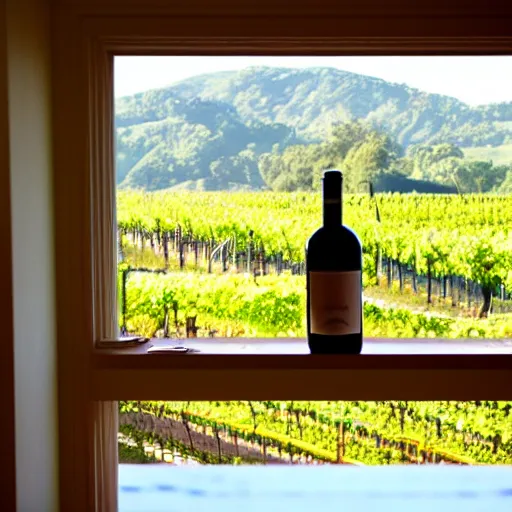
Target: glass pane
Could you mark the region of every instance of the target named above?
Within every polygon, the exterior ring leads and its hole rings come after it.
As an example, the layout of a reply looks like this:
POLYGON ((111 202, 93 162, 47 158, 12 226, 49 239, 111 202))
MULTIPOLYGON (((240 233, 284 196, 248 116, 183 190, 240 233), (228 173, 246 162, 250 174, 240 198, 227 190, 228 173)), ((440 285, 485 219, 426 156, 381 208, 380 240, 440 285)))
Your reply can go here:
POLYGON ((511 57, 115 57, 117 213, 119 228, 119 326, 123 333, 168 338, 300 337, 306 336, 305 242, 322 223, 320 177, 325 169, 338 168, 344 172, 343 220, 358 234, 363 246, 363 309, 365 337, 400 338, 511 338, 512 330, 512 120, 511 57))

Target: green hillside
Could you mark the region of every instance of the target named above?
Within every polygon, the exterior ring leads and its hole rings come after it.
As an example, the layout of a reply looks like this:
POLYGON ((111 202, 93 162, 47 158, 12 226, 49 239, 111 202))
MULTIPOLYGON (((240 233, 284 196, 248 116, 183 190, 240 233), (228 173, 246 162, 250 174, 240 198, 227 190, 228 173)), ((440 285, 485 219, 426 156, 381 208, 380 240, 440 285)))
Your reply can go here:
POLYGON ((325 67, 298 69, 263 67, 252 67, 239 71, 207 74, 190 78, 173 86, 169 89, 186 98, 197 98, 217 100, 233 105, 239 113, 243 121, 258 120, 268 123, 277 122, 295 128, 298 134, 309 139, 322 140, 329 134, 332 124, 358 119, 367 121, 393 136, 401 145, 450 143, 465 147, 490 144, 494 146, 512 141, 512 103, 495 104, 473 108, 454 98, 425 92, 400 84, 391 83, 381 79, 325 67))
POLYGON ((498 165, 510 165, 512 162, 512 144, 506 144, 495 147, 489 146, 484 146, 468 148, 464 148, 464 153, 467 158, 473 160, 491 160, 498 165))
MULTIPOLYGON (((461 147, 470 160, 488 160, 495 151, 494 163, 510 162, 502 148, 512 148, 512 103, 473 108, 453 98, 425 93, 407 86, 330 68, 289 69, 252 66, 242 71, 215 73, 193 77, 166 88, 116 99, 117 183, 122 188, 138 188, 149 190, 176 188, 207 190, 255 189, 270 188, 278 190, 312 189, 322 168, 343 165, 354 191, 363 180, 379 181, 382 172, 399 177, 406 190, 417 189, 418 183, 406 184, 403 179, 422 180, 461 191, 487 191, 500 185, 506 173, 504 169, 475 188, 472 184, 485 167, 461 171, 462 153, 455 155, 458 160, 438 165, 440 159, 429 159, 427 168, 408 156, 419 147, 461 147), (456 172, 463 175, 461 184, 453 177, 456 172), (430 164, 435 160, 437 169, 431 172, 430 164)), ((394 190, 398 181, 393 179, 394 190)))

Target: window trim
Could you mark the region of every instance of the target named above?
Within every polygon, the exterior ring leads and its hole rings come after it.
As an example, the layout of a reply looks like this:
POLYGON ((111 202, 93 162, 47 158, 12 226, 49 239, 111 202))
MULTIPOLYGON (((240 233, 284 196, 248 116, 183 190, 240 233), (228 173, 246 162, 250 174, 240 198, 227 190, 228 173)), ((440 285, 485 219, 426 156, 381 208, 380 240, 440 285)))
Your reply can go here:
MULTIPOLYGON (((117 489, 108 475, 116 474, 117 439, 111 434, 115 430, 116 402, 96 402, 109 397, 107 387, 115 388, 115 378, 156 377, 146 389, 157 384, 169 383, 171 378, 183 379, 192 371, 196 392, 207 389, 212 373, 167 368, 160 372, 120 369, 101 375, 93 350, 94 339, 109 333, 115 323, 112 294, 104 291, 112 284, 112 273, 106 273, 102 261, 115 261, 115 241, 99 220, 107 216, 112 229, 112 194, 104 193, 106 170, 113 165, 112 102, 113 89, 108 93, 103 87, 112 86, 112 55, 157 55, 300 54, 356 54, 360 55, 425 54, 512 54, 512 37, 491 36, 497 32, 509 34, 509 20, 505 16, 489 25, 468 21, 439 18, 434 25, 426 18, 411 13, 412 24, 396 15, 382 24, 382 19, 366 17, 363 10, 356 18, 337 16, 311 17, 311 11, 290 15, 282 10, 279 17, 254 18, 258 15, 230 17, 182 15, 173 18, 160 14, 146 18, 125 13, 122 3, 110 8, 109 16, 93 16, 95 9, 56 8, 53 44, 54 140, 57 306, 60 454, 60 497, 62 510, 89 511, 111 511, 116 509, 117 489), (99 386, 103 394, 91 394, 99 386), (99 138, 106 142, 96 145, 92 143, 99 138), (419 31, 423 36, 410 37, 419 31), (442 37, 448 33, 458 37, 442 37), (376 38, 367 34, 382 34, 376 38)), ((324 369, 308 374, 319 379, 317 391, 321 394, 323 385, 336 382, 336 373, 325 379, 324 369)), ((223 375, 226 386, 241 374, 219 371, 215 376, 223 375)), ((262 378, 268 370, 253 369, 253 379, 262 378)), ((399 384, 400 374, 389 367, 390 374, 399 384)), ((510 378, 510 367, 499 379, 510 378)), ((105 182, 113 184, 112 172, 105 182)), ((290 378, 300 375, 292 369, 290 378)), ((95 11, 102 13, 101 4, 95 11)))

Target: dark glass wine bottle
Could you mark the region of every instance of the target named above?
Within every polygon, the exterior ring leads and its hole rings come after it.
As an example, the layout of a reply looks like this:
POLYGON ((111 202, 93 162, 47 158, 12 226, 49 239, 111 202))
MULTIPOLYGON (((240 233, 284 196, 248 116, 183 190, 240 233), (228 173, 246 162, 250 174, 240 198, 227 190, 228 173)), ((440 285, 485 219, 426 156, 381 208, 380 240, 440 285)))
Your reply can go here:
POLYGON ((312 235, 306 245, 307 299, 307 317, 308 343, 312 354, 360 354, 362 347, 362 255, 361 243, 354 232, 342 224, 342 172, 335 170, 324 171, 323 184, 323 226, 312 235))

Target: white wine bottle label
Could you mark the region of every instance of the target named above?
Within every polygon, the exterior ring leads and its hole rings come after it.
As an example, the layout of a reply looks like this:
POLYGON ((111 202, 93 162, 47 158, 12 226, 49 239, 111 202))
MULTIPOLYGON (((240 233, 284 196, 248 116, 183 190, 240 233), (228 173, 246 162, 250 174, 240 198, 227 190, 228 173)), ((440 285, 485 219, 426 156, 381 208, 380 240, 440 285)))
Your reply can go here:
POLYGON ((355 334, 361 332, 361 271, 331 272, 311 271, 309 275, 310 281, 310 326, 312 334, 333 335, 355 334))

